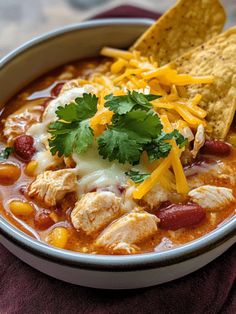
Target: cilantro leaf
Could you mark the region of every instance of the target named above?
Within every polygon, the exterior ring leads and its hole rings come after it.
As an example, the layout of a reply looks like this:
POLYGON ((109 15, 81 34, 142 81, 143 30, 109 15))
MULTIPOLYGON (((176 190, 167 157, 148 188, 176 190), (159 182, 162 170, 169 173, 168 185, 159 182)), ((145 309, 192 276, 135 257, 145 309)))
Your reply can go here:
MULTIPOLYGON (((139 105, 147 108, 152 108, 152 106, 149 102, 159 98, 162 96, 152 94, 148 94, 148 95, 134 91, 130 92, 131 98, 139 105)), ((143 109, 145 108, 140 108, 143 109)))
POLYGON ((67 157, 71 155, 75 151, 79 154, 85 152, 89 146, 93 143, 93 132, 89 125, 89 121, 87 120, 95 114, 97 110, 97 96, 90 94, 83 94, 83 97, 79 97, 75 99, 75 102, 73 102, 57 109, 56 113, 59 120, 52 122, 49 126, 48 130, 51 135, 51 139, 49 139, 49 144, 52 155, 58 154, 61 158, 63 155, 67 157))
POLYGON ((104 132, 98 139, 98 145, 99 153, 104 159, 108 159, 110 161, 117 160, 121 163, 130 162, 128 163, 134 164, 138 162, 140 158, 142 147, 138 142, 133 139, 125 132, 121 130, 117 129, 113 129, 111 128, 104 132))
POLYGON ((117 160, 121 163, 129 162, 131 164, 136 164, 140 161, 140 156, 143 150, 143 146, 149 143, 161 134, 162 126, 158 115, 151 111, 147 112, 142 110, 138 110, 129 112, 122 116, 116 115, 115 116, 112 121, 112 125, 98 138, 98 142, 99 152, 103 157, 109 159, 110 161, 117 160))
POLYGON ((156 160, 158 159, 167 157, 172 147, 168 140, 175 139, 177 145, 181 148, 185 146, 188 140, 184 138, 184 137, 179 131, 175 129, 170 133, 166 133, 162 132, 162 134, 151 142, 151 143, 145 146, 145 150, 146 150, 150 161, 156 160))
POLYGON ((112 111, 120 115, 125 114, 133 109, 135 105, 135 103, 134 103, 129 95, 115 96, 112 95, 114 94, 110 94, 106 96, 105 97, 106 102, 105 102, 104 106, 109 108, 112 111))
POLYGON ((56 111, 56 113, 59 119, 69 122, 77 121, 79 118, 78 109, 78 105, 75 103, 69 103, 71 104, 67 104, 63 107, 61 106, 60 105, 56 111))
POLYGON ((71 155, 73 150, 73 146, 72 145, 75 134, 69 131, 67 132, 69 133, 61 134, 59 135, 61 136, 56 135, 49 139, 49 144, 50 150, 52 155, 56 155, 58 153, 59 158, 60 157, 64 155, 66 157, 70 156, 71 155))
POLYGON ((188 141, 188 139, 183 136, 179 131, 175 129, 175 131, 174 129, 172 133, 173 135, 174 140, 175 138, 176 144, 180 147, 178 148, 182 148, 187 145, 188 141))
POLYGON ((79 154, 85 152, 89 146, 93 143, 93 132, 89 125, 89 121, 82 121, 80 124, 76 123, 70 124, 61 122, 57 122, 50 125, 50 131, 53 137, 49 141, 50 151, 54 156, 57 152, 60 158, 63 154, 66 157, 70 156, 75 150, 79 154), (57 130, 55 126, 59 128, 57 130))
POLYGON ((5 149, 0 152, 0 161, 8 159, 8 158, 13 151, 14 150, 13 147, 6 147, 5 149))
POLYGON ((83 97, 79 97, 75 99, 75 101, 78 105, 79 110, 78 108, 79 113, 80 121, 93 117, 97 111, 97 106, 98 98, 94 95, 85 93, 84 92, 83 97))
POLYGON ((148 112, 141 110, 138 110, 129 112, 125 115, 120 116, 119 118, 115 117, 117 119, 113 125, 115 124, 115 127, 120 129, 127 133, 136 140, 141 143, 145 143, 150 142, 152 138, 155 138, 160 135, 163 127, 160 120, 159 116, 153 112, 148 112))
POLYGON ((135 110, 140 109, 148 111, 152 108, 152 106, 149 101, 155 100, 156 99, 161 97, 157 95, 151 95, 153 94, 147 95, 134 91, 130 92, 129 90, 127 95, 115 96, 112 94, 105 96, 105 107, 107 107, 112 111, 120 115, 125 114, 131 111, 131 110, 135 110))
POLYGON ((166 142, 161 140, 155 139, 150 144, 145 147, 145 149, 148 155, 150 161, 158 160, 158 159, 167 157, 172 147, 170 143, 166 142))
POLYGON ((75 148, 77 153, 79 154, 84 153, 93 142, 93 130, 90 128, 89 123, 88 121, 84 121, 80 123, 80 127, 77 130, 75 138, 75 148))
POLYGON ((163 96, 152 94, 148 94, 146 95, 145 93, 145 97, 149 102, 160 98, 163 96))
POLYGON ((90 118, 95 115, 95 114, 97 110, 97 103, 98 99, 95 95, 83 93, 83 97, 77 97, 73 103, 67 104, 63 107, 62 106, 58 107, 56 113, 59 119, 69 122, 80 121, 90 118))
POLYGON ((130 179, 136 183, 140 183, 144 181, 144 180, 150 176, 150 174, 148 173, 140 173, 139 171, 131 170, 127 172, 125 172, 126 175, 130 177, 130 179))

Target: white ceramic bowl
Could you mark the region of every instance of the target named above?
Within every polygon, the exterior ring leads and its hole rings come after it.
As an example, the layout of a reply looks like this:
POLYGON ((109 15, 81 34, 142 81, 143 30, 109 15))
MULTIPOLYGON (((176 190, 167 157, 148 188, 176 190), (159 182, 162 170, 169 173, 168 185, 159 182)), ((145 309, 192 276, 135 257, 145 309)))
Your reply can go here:
MULTIPOLYGON (((236 240, 236 217, 234 216, 209 234, 197 240, 177 248, 159 253, 152 253, 129 256, 121 256, 91 255, 72 252, 51 247, 28 236, 17 229, 0 216, 0 242, 10 251, 31 266, 49 275, 62 280, 79 285, 98 288, 119 289, 137 288, 150 286, 176 279, 192 272, 207 264, 228 249, 236 240)), ((66 27, 35 39, 17 49, 1 60, 0 65, 0 84, 1 88, 0 99, 0 108, 12 96, 28 83, 50 70, 65 63, 87 57, 98 55, 100 48, 105 45, 121 48, 126 48, 151 24, 152 20, 136 19, 108 19, 81 23, 66 27)))

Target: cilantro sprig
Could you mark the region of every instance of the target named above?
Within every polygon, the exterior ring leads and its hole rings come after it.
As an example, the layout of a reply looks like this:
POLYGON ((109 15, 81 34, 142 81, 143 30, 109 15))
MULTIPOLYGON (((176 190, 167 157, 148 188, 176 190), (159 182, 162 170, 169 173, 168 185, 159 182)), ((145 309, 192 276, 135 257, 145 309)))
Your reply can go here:
POLYGON ((138 164, 140 157, 145 145, 151 142, 160 133, 162 129, 162 125, 159 118, 155 113, 150 111, 148 112, 141 110, 135 110, 127 113, 127 114, 119 116, 114 116, 112 123, 108 128, 98 139, 98 144, 99 154, 105 159, 109 159, 109 161, 117 160, 121 163, 127 162, 131 164, 138 164))
POLYGON ((128 177, 130 177, 131 180, 136 183, 140 183, 142 182, 150 176, 150 174, 148 173, 142 173, 138 171, 134 170, 131 170, 125 173, 128 177))
POLYGON ((75 99, 75 101, 62 107, 63 106, 58 107, 56 113, 58 120, 50 124, 48 129, 51 134, 51 139, 49 139, 49 144, 52 155, 58 154, 60 158, 63 155, 67 157, 71 155, 75 151, 79 154, 84 153, 93 142, 93 132, 90 127, 88 119, 95 115, 97 111, 97 102, 98 100, 96 96, 91 94, 83 94, 83 97, 79 97, 75 99))
POLYGON ((9 158, 10 154, 14 153, 13 152, 13 147, 6 147, 5 149, 0 152, 0 161, 3 161, 9 158))
POLYGON ((160 136, 155 139, 144 148, 148 155, 150 161, 158 160, 158 159, 167 157, 172 147, 170 143, 168 141, 172 139, 174 139, 179 147, 180 148, 184 147, 187 143, 187 139, 177 130, 175 129, 170 133, 168 133, 162 132, 160 136))
MULTIPOLYGON (((160 97, 156 95, 146 95, 133 91, 126 95, 118 96, 111 94, 105 97, 105 106, 114 112, 111 124, 107 125, 105 130, 97 139, 99 154, 105 159, 112 161, 116 160, 122 163, 138 164, 143 151, 147 152, 150 161, 166 157, 169 153, 171 149, 170 139, 174 139, 179 147, 186 145, 186 139, 176 130, 167 134, 163 132, 163 127, 159 117, 152 109, 151 101, 160 97)), ((49 133, 51 133, 51 137, 49 141, 50 150, 53 155, 57 154, 60 156, 69 156, 75 151, 78 155, 84 152, 94 143, 94 136, 93 131, 90 127, 89 119, 95 115, 97 111, 97 104, 98 100, 96 96, 91 94, 83 94, 83 96, 75 99, 75 101, 58 108, 56 112, 58 120, 49 124, 49 133)), ((131 173, 133 177, 135 173, 131 173)))
POLYGON ((125 114, 130 111, 139 109, 144 110, 150 110, 152 107, 150 101, 160 98, 162 96, 150 94, 148 95, 134 91, 131 92, 129 90, 127 95, 117 96, 115 96, 112 94, 105 96, 105 107, 107 107, 112 111, 120 115, 125 114))

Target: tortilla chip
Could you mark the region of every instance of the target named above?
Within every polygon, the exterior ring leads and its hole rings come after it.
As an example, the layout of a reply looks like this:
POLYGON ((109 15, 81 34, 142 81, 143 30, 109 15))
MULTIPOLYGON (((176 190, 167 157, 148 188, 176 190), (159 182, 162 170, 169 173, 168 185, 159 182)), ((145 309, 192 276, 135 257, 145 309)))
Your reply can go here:
POLYGON ((236 107, 236 27, 233 27, 224 33, 213 38, 209 41, 201 46, 191 51, 174 61, 172 65, 177 69, 178 73, 183 73, 195 76, 208 75, 214 75, 214 83, 210 85, 194 85, 186 87, 189 97, 191 97, 198 93, 202 94, 203 97, 200 106, 208 112, 206 119, 213 130, 209 133, 211 138, 224 139, 229 131, 234 115, 236 107))
POLYGON ((184 53, 200 45, 222 31, 225 21, 225 12, 218 0, 196 0, 192 1, 188 0, 180 0, 177 4, 168 11, 154 24, 139 38, 131 48, 131 50, 137 50, 146 56, 155 56, 160 66, 166 64, 180 56, 184 53))

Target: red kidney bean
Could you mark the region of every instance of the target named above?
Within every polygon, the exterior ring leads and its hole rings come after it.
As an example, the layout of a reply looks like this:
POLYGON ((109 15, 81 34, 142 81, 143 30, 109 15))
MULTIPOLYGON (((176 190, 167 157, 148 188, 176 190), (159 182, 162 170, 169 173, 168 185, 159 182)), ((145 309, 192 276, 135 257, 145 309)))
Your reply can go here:
POLYGON ((42 230, 48 229, 48 228, 54 224, 54 222, 50 216, 50 211, 46 210, 42 210, 38 212, 37 212, 34 218, 34 224, 37 229, 42 230))
POLYGON ((211 159, 205 156, 201 155, 199 155, 193 162, 193 163, 187 166, 184 166, 184 169, 186 177, 189 178, 198 174, 200 170, 208 167, 208 165, 211 165, 216 164, 217 161, 214 159, 213 158, 215 157, 211 157, 211 159))
POLYGON ((88 191, 90 192, 93 193, 91 192, 96 192, 97 190, 97 188, 94 188, 88 191))
POLYGON ((231 146, 227 143, 223 141, 219 140, 207 140, 201 150, 202 153, 207 154, 219 156, 228 156, 231 152, 231 146))
POLYGON ((43 105, 44 109, 47 108, 47 107, 52 100, 54 98, 47 98, 42 105, 43 105))
POLYGON ((61 92, 63 85, 64 87, 65 82, 60 82, 62 83, 59 83, 55 86, 54 87, 51 91, 51 95, 52 97, 56 97, 60 94, 60 90, 61 92))
POLYGON ((27 193, 27 186, 25 185, 23 185, 19 187, 19 191, 24 197, 27 193))
POLYGON ((191 227, 198 224, 204 219, 206 215, 206 211, 202 207, 195 203, 189 203, 184 205, 178 204, 174 204, 162 209, 158 211, 157 216, 160 220, 159 225, 160 228, 167 230, 178 230, 176 229, 191 227))
POLYGON ((188 165, 184 166, 184 169, 188 169, 195 166, 201 166, 199 167, 203 166, 204 167, 210 164, 213 164, 217 162, 215 160, 210 158, 207 155, 207 157, 202 155, 198 155, 196 159, 194 159, 192 163, 188 165))
POLYGON ((170 201, 168 200, 163 202, 162 202, 159 208, 159 210, 165 209, 170 206, 174 204, 170 201))
POLYGON ((34 147, 34 138, 28 135, 20 135, 22 136, 18 136, 14 141, 13 148, 14 146, 14 151, 17 157, 26 162, 30 161, 36 151, 34 147))
POLYGON ((118 189, 121 195, 122 194, 126 191, 124 190, 126 190, 124 186, 118 185, 118 189))

